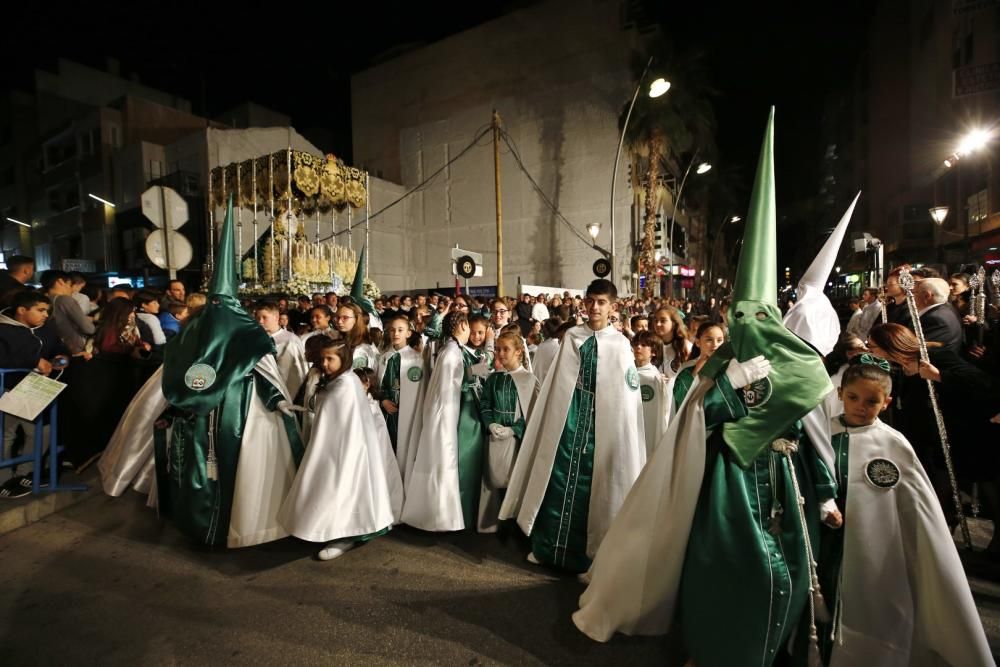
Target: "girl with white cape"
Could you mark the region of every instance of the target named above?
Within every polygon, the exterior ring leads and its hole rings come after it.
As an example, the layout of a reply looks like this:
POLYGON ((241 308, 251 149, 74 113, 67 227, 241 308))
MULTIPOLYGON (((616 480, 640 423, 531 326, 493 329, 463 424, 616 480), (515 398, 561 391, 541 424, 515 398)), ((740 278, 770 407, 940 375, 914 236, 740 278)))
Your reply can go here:
POLYGON ((441 327, 445 343, 436 360, 424 401, 423 426, 412 467, 407 472, 405 500, 401 521, 417 528, 430 531, 457 531, 476 526, 481 490, 484 436, 478 408, 479 379, 473 374, 473 367, 481 363, 466 346, 470 330, 466 314, 453 310, 445 318, 441 327))
POLYGON ((326 338, 320 364, 324 373, 323 385, 317 393, 317 408, 309 443, 294 481, 279 514, 279 520, 289 533, 303 540, 328 543, 316 556, 322 561, 336 558, 355 546, 387 532, 398 519, 402 502, 402 484, 386 431, 377 428, 360 379, 351 370, 352 350, 341 341, 326 338))
POLYGON ((413 332, 408 318, 403 315, 394 315, 386 323, 386 332, 390 340, 390 349, 382 355, 380 362, 380 385, 382 396, 381 406, 401 475, 405 483, 416 453, 417 442, 421 431, 423 402, 429 374, 427 360, 415 348, 419 343, 419 335, 413 332))
POLYGON ((483 533, 492 533, 497 531, 499 508, 510 477, 516 456, 538 389, 538 383, 533 374, 524 367, 525 349, 519 333, 506 333, 500 335, 495 344, 496 358, 503 368, 488 377, 484 385, 480 402, 480 415, 488 436, 486 462, 486 472, 484 476, 478 530, 483 533))
MULTIPOLYGON (((838 392, 845 408, 830 421, 839 491, 838 502, 845 512, 843 530, 823 529, 819 554, 819 578, 833 614, 832 623, 819 623, 819 640, 825 664, 849 666, 864 664, 885 667, 949 664, 958 667, 994 664, 979 615, 937 496, 906 437, 877 419, 890 403, 891 384, 888 361, 864 353, 845 372, 838 392)), ((799 663, 804 652, 799 644, 799 663)))

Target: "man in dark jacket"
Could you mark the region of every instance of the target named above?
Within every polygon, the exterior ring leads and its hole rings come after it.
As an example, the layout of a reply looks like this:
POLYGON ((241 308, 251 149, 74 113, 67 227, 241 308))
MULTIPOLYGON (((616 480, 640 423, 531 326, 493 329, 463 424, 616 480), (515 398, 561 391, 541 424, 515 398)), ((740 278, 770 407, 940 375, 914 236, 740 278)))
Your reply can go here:
MULTIPOLYGON (((32 290, 25 290, 14 295, 12 305, 0 315, 0 369, 30 369, 47 376, 55 369, 64 368, 68 362, 67 351, 61 342, 54 327, 46 324, 49 316, 50 302, 45 296, 32 290)), ((17 430, 19 426, 24 430, 25 442, 33 442, 34 424, 10 415, 5 415, 3 434, 3 458, 11 458, 17 430)), ((24 475, 13 477, 0 486, 0 498, 15 498, 31 493, 31 480, 24 475)), ((5 389, 11 389, 24 377, 25 373, 5 373, 4 378, 5 389)))
POLYGON ((948 301, 950 290, 948 283, 940 278, 927 278, 918 282, 914 288, 914 300, 917 307, 925 339, 930 342, 938 342, 945 348, 958 354, 962 352, 963 333, 962 326, 955 309, 948 301))
POLYGON ((25 284, 34 276, 34 260, 30 257, 15 255, 7 259, 7 270, 0 270, 0 309, 5 308, 10 305, 11 299, 14 293, 25 288, 25 284))

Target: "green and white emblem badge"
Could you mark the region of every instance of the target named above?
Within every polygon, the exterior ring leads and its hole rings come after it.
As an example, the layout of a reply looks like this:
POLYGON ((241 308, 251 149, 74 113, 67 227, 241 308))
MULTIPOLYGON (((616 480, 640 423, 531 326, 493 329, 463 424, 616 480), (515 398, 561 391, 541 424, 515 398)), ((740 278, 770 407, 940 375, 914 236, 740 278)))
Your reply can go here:
POLYGON ((635 391, 639 386, 639 378, 638 373, 635 367, 629 367, 626 374, 626 383, 629 389, 635 391))
POLYGON ((766 377, 754 382, 744 388, 744 396, 747 408, 755 408, 760 407, 766 404, 770 398, 773 392, 772 386, 768 378, 766 377))
POLYGON ((419 382, 421 379, 423 374, 421 368, 417 367, 411 367, 407 372, 407 378, 412 382, 419 382))
POLYGON ((897 485, 900 478, 900 472, 897 466, 892 462, 886 459, 877 458, 872 460, 866 465, 865 470, 867 480, 874 486, 881 489, 890 489, 897 485))
POLYGON ((352 369, 367 368, 367 358, 363 357, 358 357, 353 360, 352 369))
POLYGON ((216 372, 212 367, 206 364, 197 363, 191 366, 186 372, 184 378, 185 385, 189 388, 195 391, 202 391, 212 386, 216 379, 216 372))
POLYGON ((648 402, 652 400, 654 396, 654 391, 652 386, 647 385, 643 385, 640 389, 641 398, 643 402, 648 402))

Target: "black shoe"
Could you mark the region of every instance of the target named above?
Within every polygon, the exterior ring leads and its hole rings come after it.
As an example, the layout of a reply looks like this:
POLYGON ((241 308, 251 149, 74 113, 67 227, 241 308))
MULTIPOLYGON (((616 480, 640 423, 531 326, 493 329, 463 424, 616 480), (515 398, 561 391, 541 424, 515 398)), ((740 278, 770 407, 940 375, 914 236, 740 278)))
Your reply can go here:
MULTIPOLYGON (((44 470, 41 475, 39 481, 39 488, 47 488, 49 485, 49 478, 50 476, 48 471, 44 470)), ((31 475, 26 475, 21 478, 21 485, 30 491, 33 486, 33 479, 31 475)))
POLYGON ((18 476, 10 479, 0 486, 0 498, 4 498, 11 499, 23 497, 32 494, 31 482, 29 478, 22 476, 18 476), (27 487, 23 484, 27 480, 27 487))

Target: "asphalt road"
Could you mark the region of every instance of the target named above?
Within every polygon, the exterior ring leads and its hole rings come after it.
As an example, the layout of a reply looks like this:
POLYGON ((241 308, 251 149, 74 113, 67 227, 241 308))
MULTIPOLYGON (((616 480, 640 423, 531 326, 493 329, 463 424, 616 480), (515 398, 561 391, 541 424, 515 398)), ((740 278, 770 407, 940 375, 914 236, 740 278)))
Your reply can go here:
POLYGON ((0 661, 5 665, 127 665, 274 664, 613 665, 664 664, 671 639, 619 638, 605 645, 593 642, 577 631, 569 619, 583 586, 573 578, 527 564, 519 539, 469 534, 430 535, 402 527, 329 563, 314 560, 315 545, 291 539, 241 550, 208 551, 194 546, 143 505, 143 498, 132 492, 118 499, 95 496, 39 522, 0 537, 0 661))
MULTIPOLYGON (((246 549, 209 551, 193 545, 144 506, 144 498, 131 492, 116 500, 97 494, 43 520, 0 537, 0 665, 384 665, 667 665, 682 665, 678 638, 616 638, 607 644, 594 643, 576 630, 569 618, 583 587, 575 578, 526 563, 524 537, 459 534, 433 535, 402 527, 331 562, 315 561, 316 545, 290 539, 246 549)), ((1000 587, 981 577, 971 580, 992 646, 1000 645, 1000 587)), ((724 641, 725 613, 707 621, 720 626, 720 641, 724 641)))

